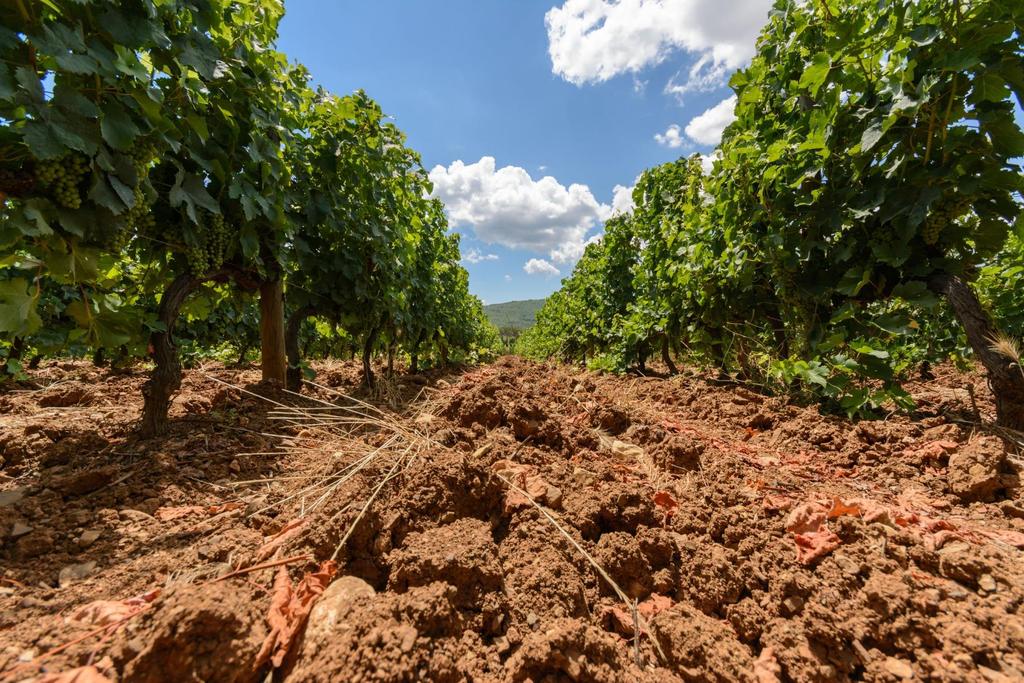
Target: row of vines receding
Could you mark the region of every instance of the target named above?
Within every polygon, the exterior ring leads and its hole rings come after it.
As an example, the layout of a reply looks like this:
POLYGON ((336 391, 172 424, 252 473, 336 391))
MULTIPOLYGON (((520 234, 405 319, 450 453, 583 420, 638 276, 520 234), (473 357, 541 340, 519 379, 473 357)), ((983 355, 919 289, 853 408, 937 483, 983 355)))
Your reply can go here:
POLYGON ((1021 218, 1024 145, 1018 110, 1024 97, 1024 14, 1013 0, 814 0, 777 0, 752 63, 732 77, 736 117, 712 156, 686 158, 645 171, 633 192, 635 209, 608 222, 602 240, 589 246, 573 273, 539 313, 536 326, 519 338, 519 349, 530 356, 581 360, 606 369, 642 368, 657 353, 672 372, 680 355, 770 390, 800 393, 854 415, 911 407, 903 382, 931 362, 971 355, 987 370, 1002 425, 1024 430, 1024 376, 1015 339, 1024 333, 1020 294, 1024 289, 1024 222, 1021 218))
POLYGON ((9 380, 43 357, 92 353, 97 363, 126 363, 145 358, 155 365, 145 393, 144 434, 165 430, 169 405, 181 382, 182 363, 198 353, 246 356, 258 347, 264 378, 299 389, 311 355, 363 354, 367 384, 374 381, 370 357, 380 352, 407 354, 413 366, 479 357, 501 344, 459 264, 459 247, 419 158, 374 101, 361 92, 341 97, 310 86, 307 71, 273 48, 284 6, 280 0, 42 0, 15 0, 0 7, 0 348, 4 355, 2 376, 9 380))

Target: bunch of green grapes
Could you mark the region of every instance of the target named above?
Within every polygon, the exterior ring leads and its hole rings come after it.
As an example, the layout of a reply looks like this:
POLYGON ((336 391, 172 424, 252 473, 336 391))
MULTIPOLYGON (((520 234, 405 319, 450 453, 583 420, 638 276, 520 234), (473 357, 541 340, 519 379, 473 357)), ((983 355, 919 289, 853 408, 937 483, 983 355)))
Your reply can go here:
POLYGON ((135 147, 132 152, 133 163, 135 171, 141 183, 142 179, 148 176, 148 170, 151 164, 156 157, 158 151, 155 145, 151 143, 143 143, 135 147))
POLYGON ((123 213, 124 222, 121 229, 115 237, 112 247, 116 250, 120 250, 126 246, 131 236, 136 233, 152 233, 156 226, 155 218, 148 203, 148 198, 143 187, 139 185, 134 190, 134 205, 123 213))
POLYGON ((973 203, 972 199, 967 196, 958 194, 950 198, 946 198, 936 207, 931 210, 926 218, 921 232, 922 238, 926 244, 931 245, 937 244, 942 233, 947 226, 965 215, 970 209, 973 203))
POLYGON ((151 232, 156 228, 156 222, 150 206, 145 188, 152 162, 156 158, 157 149, 153 144, 147 143, 136 146, 131 153, 133 167, 136 174, 136 184, 133 190, 133 205, 122 214, 123 220, 122 227, 115 237, 111 246, 117 250, 124 248, 133 234, 140 232, 146 233, 151 232))
POLYGON ((222 214, 216 214, 212 216, 207 237, 207 247, 208 255, 215 266, 220 266, 226 260, 229 244, 228 226, 222 214))
POLYGON ((78 188, 89 169, 88 161, 82 156, 74 154, 64 156, 58 159, 42 161, 36 166, 36 179, 40 186, 48 190, 58 204, 67 208, 76 209, 81 206, 81 195, 78 188))
POLYGON ((210 218, 208 223, 198 230, 199 239, 198 243, 189 247, 186 254, 192 274, 200 275, 220 266, 224 263, 230 245, 228 225, 222 214, 214 214, 210 218))

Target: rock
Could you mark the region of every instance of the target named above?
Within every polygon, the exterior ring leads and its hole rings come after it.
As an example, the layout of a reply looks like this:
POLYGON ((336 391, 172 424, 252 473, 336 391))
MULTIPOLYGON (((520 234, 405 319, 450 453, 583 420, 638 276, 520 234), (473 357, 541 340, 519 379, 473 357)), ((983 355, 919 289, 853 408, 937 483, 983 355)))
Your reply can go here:
POLYGON ((401 637, 400 648, 402 652, 407 654, 412 651, 418 637, 418 631, 415 627, 408 625, 403 625, 398 628, 398 633, 401 637))
POLYGON ((91 546, 97 541, 101 534, 99 530, 90 529, 83 532, 77 540, 77 543, 81 549, 85 549, 91 546))
POLYGON ((13 505, 23 499, 27 492, 27 488, 18 488, 4 491, 0 491, 0 508, 13 505))
POLYGON ((1009 518, 1024 519, 1024 507, 1020 507, 1012 501, 1007 500, 1002 502, 998 505, 1000 509, 1005 516, 1009 518))
POLYGON ((49 485, 64 495, 71 496, 80 496, 101 489, 113 480, 116 472, 114 467, 105 467, 74 473, 56 478, 49 485))
POLYGON ((786 613, 790 615, 798 613, 802 608, 804 604, 804 600, 798 596, 791 596, 782 601, 782 605, 786 613))
POLYGON ((834 555, 834 560, 841 571, 850 576, 855 576, 859 574, 861 569, 860 564, 843 554, 838 553, 834 555))
POLYGON ((585 487, 590 486, 596 483, 598 479, 598 475, 595 473, 578 466, 575 466, 572 475, 573 480, 579 487, 585 487))
POLYGON ((61 588, 64 588, 91 575, 96 570, 96 561, 91 561, 85 563, 70 565, 63 568, 59 573, 58 582, 61 588))
POLYGON ((947 476, 947 480, 951 491, 964 502, 983 501, 991 500, 996 492, 1005 486, 1001 471, 1006 460, 1002 441, 996 437, 981 436, 964 446, 957 452, 950 455, 947 476))
POLYGON ((914 677, 914 673, 910 664, 903 660, 888 656, 883 665, 886 671, 898 678, 906 679, 910 679, 914 677))
POLYGON ((342 576, 329 585, 316 603, 311 612, 306 630, 306 638, 327 639, 338 623, 340 614, 345 613, 345 608, 351 603, 360 598, 372 598, 377 592, 366 581, 354 576, 342 576))
POLYGON ((10 537, 15 539, 24 536, 32 531, 33 528, 21 522, 15 522, 12 527, 10 534, 10 537))
POLYGON ((646 455, 644 449, 639 446, 615 439, 608 444, 607 449, 612 455, 621 461, 625 462, 634 463, 643 459, 646 455))
POLYGON ((978 578, 978 584, 979 588, 987 592, 995 592, 997 587, 996 581, 991 574, 984 574, 978 578))
POLYGON ((149 514, 140 510, 130 509, 126 508, 118 511, 118 517, 123 521, 129 521, 142 522, 155 521, 155 518, 149 514))
POLYGON ((39 556, 51 551, 54 546, 54 540, 51 534, 44 530, 34 533, 28 534, 18 539, 15 545, 15 551, 19 559, 27 559, 39 556))

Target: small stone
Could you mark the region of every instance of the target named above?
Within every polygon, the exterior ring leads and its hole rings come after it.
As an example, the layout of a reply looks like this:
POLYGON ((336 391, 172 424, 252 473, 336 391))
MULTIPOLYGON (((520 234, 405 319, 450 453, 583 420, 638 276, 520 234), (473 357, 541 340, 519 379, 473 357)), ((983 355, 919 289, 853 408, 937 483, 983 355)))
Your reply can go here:
POLYGON ((28 559, 46 554, 52 550, 54 545, 54 540, 52 535, 45 530, 42 530, 35 533, 28 534, 18 539, 14 547, 19 559, 28 559))
POLYGON ((526 619, 527 623, 531 628, 535 627, 539 619, 535 613, 529 612, 526 619))
POLYGON ((1000 509, 1005 516, 1009 518, 1024 519, 1024 508, 1017 505, 1012 501, 1006 500, 999 504, 1000 509))
POLYGON ((33 528, 21 522, 15 522, 12 527, 10 534, 10 538, 18 538, 27 534, 31 532, 33 528))
POLYGON ((32 661, 36 657, 38 653, 36 649, 30 648, 23 651, 19 654, 18 659, 21 662, 28 662, 32 661))
POLYGON ((858 575, 860 571, 860 565, 846 555, 836 554, 834 558, 835 561, 840 570, 846 574, 852 576, 858 575))
POLYGON ((230 461, 228 467, 229 471, 236 474, 241 471, 241 467, 239 462, 236 458, 230 461))
POLYGON ((804 600, 798 596, 790 596, 784 600, 782 604, 787 613, 791 615, 800 611, 804 604, 804 600))
POLYGON ((27 492, 27 488, 17 488, 5 491, 0 491, 0 508, 12 505, 22 500, 27 492))
POLYGON ((95 571, 96 565, 96 561, 91 561, 85 563, 70 565, 63 568, 60 572, 58 582, 61 588, 64 588, 91 575, 95 571))
POLYGON ((544 500, 549 508, 560 509, 562 502, 562 492, 560 488, 548 484, 544 497, 544 500))
POLYGON ((85 530, 80 536, 77 541, 80 548, 85 549, 91 546, 99 539, 101 532, 98 530, 90 529, 92 530, 85 530))
POLYGON ((597 474, 583 468, 576 466, 574 468, 572 476, 575 483, 581 487, 585 487, 593 485, 597 480, 597 474))
POLYGON ((888 672, 897 678, 910 679, 914 677, 914 671, 908 662, 894 657, 887 657, 883 665, 888 672))
POLYGON ((412 651, 419 633, 416 628, 411 626, 407 626, 403 628, 403 638, 400 647, 403 653, 408 653, 412 651))
POLYGON ((1010 683, 1015 680, 1020 680, 1018 679, 1009 677, 1001 672, 995 670, 984 666, 978 665, 977 670, 985 679, 991 683, 1010 683))
POLYGON ((511 647, 508 639, 504 636, 500 636, 496 638, 493 641, 498 653, 499 654, 503 654, 509 651, 511 647))
POLYGON ((118 511, 118 517, 124 521, 138 521, 140 522, 155 521, 155 518, 143 511, 128 508, 118 511))
POLYGON ((373 587, 363 580, 355 576, 342 576, 336 580, 328 587, 317 601, 310 614, 306 631, 306 636, 312 642, 320 640, 325 642, 330 639, 330 634, 350 608, 350 604, 359 598, 372 598, 376 593, 373 587))
POLYGON ((100 489, 108 485, 114 478, 118 471, 113 467, 109 466, 86 471, 73 473, 53 480, 50 485, 62 494, 68 496, 80 496, 100 489))
POLYGON ((995 580, 991 574, 984 574, 979 577, 978 582, 979 588, 986 592, 995 592, 997 588, 997 585, 995 580))

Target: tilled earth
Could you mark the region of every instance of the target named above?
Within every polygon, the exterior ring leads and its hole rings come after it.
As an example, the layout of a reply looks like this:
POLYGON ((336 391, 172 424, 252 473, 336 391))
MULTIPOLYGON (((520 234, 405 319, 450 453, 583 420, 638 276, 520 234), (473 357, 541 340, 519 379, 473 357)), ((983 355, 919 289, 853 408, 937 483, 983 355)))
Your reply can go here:
POLYGON ((372 395, 360 390, 353 364, 318 365, 317 384, 301 399, 257 382, 258 373, 214 365, 187 373, 167 436, 142 442, 132 432, 140 414, 142 373, 117 374, 72 361, 45 364, 23 385, 0 395, 0 679, 45 681, 308 681, 846 681, 1024 681, 1024 502, 1019 454, 982 427, 992 412, 983 378, 946 369, 911 388, 920 408, 916 417, 854 423, 691 373, 668 378, 610 376, 507 358, 463 373, 397 376, 372 395))

